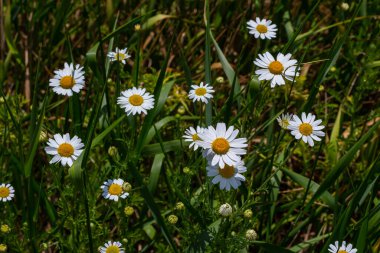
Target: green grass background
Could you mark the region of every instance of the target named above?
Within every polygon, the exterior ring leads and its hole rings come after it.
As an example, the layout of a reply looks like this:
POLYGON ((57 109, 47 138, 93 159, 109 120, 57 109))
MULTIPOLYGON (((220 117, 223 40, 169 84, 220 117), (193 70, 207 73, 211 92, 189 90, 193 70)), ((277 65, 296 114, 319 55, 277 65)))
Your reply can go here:
POLYGON ((94 252, 108 240, 120 241, 127 252, 327 252, 328 245, 336 240, 351 242, 361 252, 379 253, 380 249, 379 138, 379 56, 380 5, 378 0, 349 2, 349 10, 343 10, 340 1, 187 1, 183 0, 107 1, 5 1, 1 3, 0 44, 0 182, 10 182, 14 187, 17 195, 12 202, 0 203, 0 223, 10 225, 11 233, 0 233, 0 243, 8 245, 8 252, 94 252), (248 154, 244 158, 248 171, 244 174, 248 180, 236 191, 222 191, 206 177, 205 163, 199 152, 191 152, 181 138, 188 126, 216 124, 218 122, 234 125, 249 142, 248 154), (264 51, 290 53, 300 62, 300 76, 295 82, 271 89, 267 83, 260 83, 254 73, 253 60, 264 51), (304 111, 315 113, 325 126, 326 137, 313 148, 295 140, 287 131, 281 130, 275 118, 285 111, 299 114, 304 111), (50 157, 43 151, 48 137, 56 133, 67 133, 81 137, 87 149, 70 169, 49 164, 50 157), (82 92, 71 97, 55 95, 48 85, 54 70, 63 67, 64 62, 74 62, 85 66, 86 86, 82 92), (145 116, 129 117, 115 104, 121 90, 142 85, 156 97, 156 107, 145 116), (126 180, 134 186, 128 199, 114 203, 102 198, 100 187, 105 180, 119 177, 126 180), (267 18, 279 26, 277 37, 272 40, 255 40, 247 31, 246 22, 256 17, 267 18), (212 84, 216 91, 213 100, 204 109, 187 98, 190 85, 202 81, 212 84), (126 65, 110 64, 105 55, 116 47, 127 47, 132 57, 126 65), (226 201, 234 207, 234 213, 229 219, 222 219, 216 210, 226 201), (258 235, 257 241, 251 243, 244 238, 246 229, 255 229, 258 235), (166 220, 171 213, 179 216, 178 224, 172 225, 166 220), (128 218, 123 211, 126 205, 134 207, 135 213, 128 218), (247 220, 243 215, 245 209, 252 209, 253 217, 247 220), (118 149, 117 155, 111 156, 108 151, 112 145, 118 149), (178 201, 185 203, 185 210, 175 210, 178 201), (141 30, 135 31, 135 24, 141 24, 141 30))

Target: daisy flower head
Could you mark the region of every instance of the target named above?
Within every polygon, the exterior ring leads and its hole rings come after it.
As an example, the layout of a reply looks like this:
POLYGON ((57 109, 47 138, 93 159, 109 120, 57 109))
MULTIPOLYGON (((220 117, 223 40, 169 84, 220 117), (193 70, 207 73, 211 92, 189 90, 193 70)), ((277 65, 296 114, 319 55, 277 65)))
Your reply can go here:
POLYGON ((14 197, 14 192, 15 192, 13 187, 9 184, 2 183, 1 185, 0 183, 0 202, 6 202, 12 200, 14 197))
POLYGON ((120 49, 117 47, 116 46, 115 52, 110 52, 106 55, 110 58, 110 61, 118 61, 124 64, 126 63, 126 59, 130 58, 132 56, 128 54, 127 49, 128 48, 120 49))
POLYGON ((117 241, 116 242, 108 241, 108 242, 103 245, 105 246, 99 247, 99 252, 102 253, 123 253, 125 252, 123 248, 121 243, 117 241))
POLYGON ((196 129, 192 127, 190 127, 185 131, 185 135, 183 135, 183 139, 184 138, 186 142, 191 142, 189 146, 191 148, 193 147, 194 150, 197 150, 199 146, 198 145, 196 141, 197 141, 201 140, 199 136, 199 134, 203 133, 205 129, 201 127, 197 126, 196 129))
POLYGON ((129 197, 129 193, 124 191, 123 187, 124 181, 123 179, 110 179, 106 181, 105 181, 101 187, 101 188, 103 191, 102 195, 104 198, 116 201, 118 201, 120 197, 121 198, 125 199, 128 195, 129 197))
POLYGON ((315 120, 316 116, 310 113, 306 114, 307 113, 303 112, 302 113, 301 119, 296 115, 293 116, 293 120, 289 121, 289 124, 288 129, 291 130, 291 134, 297 139, 302 139, 306 144, 307 142, 310 146, 314 146, 314 141, 312 140, 321 141, 321 137, 325 136, 325 132, 320 131, 326 127, 322 125, 319 124, 323 121, 321 120, 315 120))
POLYGON ((334 244, 330 244, 329 247, 328 251, 332 253, 356 253, 357 251, 357 249, 355 247, 354 249, 352 244, 348 244, 346 247, 346 243, 347 242, 343 241, 341 246, 339 248, 339 242, 337 241, 336 240, 334 244))
POLYGON ((214 184, 219 184, 220 189, 222 190, 226 189, 228 192, 231 188, 236 189, 240 186, 242 181, 245 181, 245 177, 241 174, 247 171, 243 161, 239 161, 236 165, 233 166, 225 165, 223 169, 218 166, 212 166, 210 165, 206 167, 207 172, 207 176, 212 177, 213 177, 212 182, 214 184))
POLYGON ((286 129, 288 129, 289 123, 293 116, 293 114, 285 113, 287 114, 280 114, 282 115, 278 117, 277 120, 281 128, 286 129))
POLYGON ((132 113, 133 115, 142 113, 147 114, 147 110, 153 109, 154 105, 154 97, 148 91, 147 93, 145 88, 138 88, 134 87, 132 88, 121 92, 121 96, 117 98, 117 105, 118 103, 122 109, 123 107, 128 116, 132 113))
POLYGON ((273 88, 277 85, 285 85, 285 79, 292 81, 294 80, 295 76, 299 76, 299 72, 296 71, 297 65, 297 60, 291 59, 292 55, 289 53, 285 55, 278 53, 276 59, 268 52, 263 54, 259 54, 259 58, 254 61, 254 64, 261 68, 255 71, 256 74, 259 75, 258 80, 271 80, 271 87, 273 88))
POLYGON ((218 123, 216 127, 210 126, 206 129, 199 136, 201 140, 197 141, 199 145, 205 149, 204 155, 209 161, 212 167, 218 164, 220 168, 224 168, 226 165, 233 166, 242 159, 239 157, 247 153, 246 149, 248 145, 246 138, 236 138, 239 132, 240 131, 231 126, 226 130, 226 123, 218 123))
POLYGON ((62 166, 68 165, 71 167, 73 163, 78 157, 82 153, 84 145, 81 140, 81 139, 75 136, 71 139, 69 133, 63 135, 59 134, 54 134, 54 138, 50 138, 47 143, 48 146, 45 149, 46 153, 54 156, 50 162, 50 164, 55 163, 61 162, 62 166))
POLYGON ((257 40, 257 38, 264 39, 271 39, 276 37, 277 26, 274 24, 272 24, 272 21, 264 19, 260 20, 259 18, 256 18, 256 21, 250 20, 247 23, 247 28, 249 29, 249 33, 253 35, 257 40))
POLYGON ((210 84, 205 84, 202 82, 201 81, 200 85, 192 85, 191 88, 192 88, 189 93, 188 97, 194 101, 192 102, 200 101, 206 104, 207 104, 209 100, 213 97, 212 93, 214 93, 214 91, 211 86, 208 85, 210 84))
POLYGON ((54 73, 55 73, 54 77, 49 80, 49 86, 53 87, 53 91, 58 94, 63 95, 72 96, 73 92, 78 93, 84 87, 85 81, 83 68, 78 64, 74 66, 71 62, 71 64, 65 63, 63 69, 55 70, 54 73))

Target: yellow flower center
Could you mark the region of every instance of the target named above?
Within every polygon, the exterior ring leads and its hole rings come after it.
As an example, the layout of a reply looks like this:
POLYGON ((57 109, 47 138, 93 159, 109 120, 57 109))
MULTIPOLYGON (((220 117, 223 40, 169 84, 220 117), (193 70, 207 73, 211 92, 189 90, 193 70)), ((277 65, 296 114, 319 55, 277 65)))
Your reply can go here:
POLYGON ((64 143, 60 145, 57 150, 58 154, 63 157, 69 157, 74 154, 74 148, 71 144, 67 143, 64 143))
POLYGON ((122 187, 120 185, 112 183, 108 190, 108 192, 112 195, 120 195, 122 192, 122 187))
POLYGON ((338 253, 349 253, 345 250, 339 250, 338 253))
POLYGON ((139 95, 135 94, 129 97, 129 99, 130 104, 132 104, 134 106, 140 106, 144 101, 143 97, 139 95))
POLYGON ((282 122, 282 127, 286 129, 288 127, 289 123, 290 122, 286 119, 283 119, 282 122))
POLYGON ((106 253, 119 253, 120 251, 119 247, 114 245, 109 246, 106 250, 106 253))
POLYGON ((264 25, 259 24, 258 26, 257 24, 256 30, 260 33, 266 33, 268 30, 266 26, 264 25))
POLYGON ((65 89, 69 89, 73 87, 75 85, 75 81, 73 77, 71 76, 65 76, 61 78, 60 82, 60 86, 65 89))
POLYGON ((232 166, 225 165, 225 167, 223 169, 219 168, 218 171, 219 169, 219 174, 223 177, 227 179, 232 177, 235 173, 235 168, 232 166))
POLYGON ((126 57, 126 55, 122 53, 116 53, 115 56, 116 60, 121 61, 125 59, 126 57))
POLYGON ((0 187, 0 196, 1 198, 5 198, 9 196, 10 192, 10 190, 6 187, 0 187))
POLYGON ((313 131, 313 130, 312 126, 308 123, 302 123, 299 127, 299 131, 302 135, 307 136, 309 136, 313 131))
POLYGON ((220 155, 221 154, 226 154, 228 151, 230 147, 229 142, 224 138, 217 138, 213 141, 212 145, 212 149, 215 153, 220 155))
POLYGON ((201 140, 197 134, 193 134, 192 137, 193 141, 201 140))
POLYGON ((281 74, 284 69, 284 68, 281 62, 277 61, 274 61, 270 63, 268 67, 270 72, 271 72, 271 73, 276 75, 281 74))
POLYGON ((204 88, 198 88, 195 90, 195 94, 199 96, 204 96, 207 92, 208 91, 204 88))

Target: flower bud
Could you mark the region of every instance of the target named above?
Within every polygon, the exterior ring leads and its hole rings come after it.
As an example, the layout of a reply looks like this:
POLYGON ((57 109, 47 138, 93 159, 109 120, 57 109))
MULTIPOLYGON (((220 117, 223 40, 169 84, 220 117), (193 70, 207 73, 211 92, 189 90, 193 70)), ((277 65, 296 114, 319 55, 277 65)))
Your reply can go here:
POLYGON ((246 235, 245 236, 247 240, 252 241, 256 240, 257 238, 257 234, 255 230, 251 229, 250 229, 246 231, 246 235))
POLYGON ((176 206, 175 209, 178 210, 184 210, 185 207, 183 203, 182 202, 178 202, 177 204, 176 202, 176 206))
POLYGON ((251 209, 248 209, 244 211, 244 217, 248 219, 252 217, 253 213, 251 209))
POLYGON ((221 205, 219 209, 219 214, 223 216, 223 217, 227 217, 231 215, 232 213, 232 209, 231 205, 227 204, 229 203, 224 203, 226 204, 221 205))
POLYGON ((176 224, 178 221, 178 217, 175 215, 170 215, 168 218, 169 223, 174 224, 176 224))
POLYGON ((122 186, 123 190, 126 192, 130 192, 132 189, 132 185, 128 182, 124 182, 122 186))
POLYGON ((128 217, 134 214, 134 208, 130 206, 126 206, 124 210, 125 215, 128 217))

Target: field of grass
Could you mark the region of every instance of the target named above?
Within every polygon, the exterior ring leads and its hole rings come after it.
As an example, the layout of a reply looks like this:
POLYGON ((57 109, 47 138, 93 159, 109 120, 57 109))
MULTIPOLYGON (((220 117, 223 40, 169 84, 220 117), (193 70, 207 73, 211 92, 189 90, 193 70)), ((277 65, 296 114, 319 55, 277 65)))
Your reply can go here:
MULTIPOLYGON (((103 248, 107 242, 121 242, 124 252, 213 252, 328 253, 330 244, 346 242, 351 243, 358 253, 380 253, 380 247, 380 99, 380 2, 376 0, 348 1, 291 1, 171 0, 37 1, 5 0, 0 3, 0 252, 123 252, 118 246, 103 248), (223 152, 223 145, 216 147, 215 140, 209 149, 205 148, 206 136, 220 122, 239 131, 241 158, 247 170, 241 174, 246 180, 227 191, 206 172, 214 160, 202 152, 212 150, 214 157, 223 152), (273 55, 290 53, 297 76, 287 79, 285 84, 271 87, 271 81, 258 79, 256 59, 267 51, 273 55), (301 117, 302 112, 315 114, 315 120, 320 119, 324 136, 312 146, 296 138, 290 130, 280 126, 277 120, 282 114, 290 113, 301 117), (84 73, 84 87, 70 95, 56 94, 51 81, 66 63, 80 64, 84 73), (128 114, 118 103, 121 92, 134 87, 143 88, 154 97, 153 107, 144 113, 128 114), (79 137, 84 145, 78 153, 58 143, 58 154, 68 153, 75 156, 72 164, 52 163, 51 138, 66 134, 79 137), (249 33, 247 22, 257 18, 271 20, 277 27, 274 39, 260 39, 249 33), (188 97, 193 85, 210 84, 214 92, 207 104, 188 97), (206 129, 196 139, 196 144, 202 146, 195 151, 184 138, 186 129, 198 126, 206 129), (112 61, 108 54, 117 48, 126 49, 130 57, 124 62, 112 61), (116 202, 103 193, 104 182, 120 178, 125 183, 106 186, 105 191, 120 197, 116 202)), ((231 166, 214 170, 225 179, 231 166)), ((356 253, 351 249, 329 249, 331 253, 356 253)), ((57 83, 64 88, 63 78, 57 83)))

